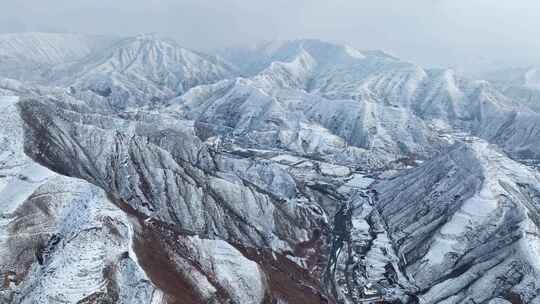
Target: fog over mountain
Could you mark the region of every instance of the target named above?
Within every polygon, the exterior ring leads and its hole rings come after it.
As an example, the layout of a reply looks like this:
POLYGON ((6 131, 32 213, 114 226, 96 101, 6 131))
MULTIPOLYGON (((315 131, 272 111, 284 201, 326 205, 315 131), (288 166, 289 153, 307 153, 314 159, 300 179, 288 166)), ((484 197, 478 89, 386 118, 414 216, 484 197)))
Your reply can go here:
POLYGON ((540 34, 540 18, 534 13, 540 11, 540 2, 533 0, 507 1, 473 0, 414 0, 410 1, 388 0, 375 1, 365 0, 284 0, 266 1, 224 0, 220 1, 202 0, 80 0, 76 1, 60 0, 19 0, 15 1, 4 1, 0 18, 0 31, 6 32, 21 31, 61 31, 121 35, 131 35, 150 32, 158 32, 175 38, 183 45, 199 49, 204 49, 227 46, 240 43, 252 43, 264 40, 314 38, 347 43, 360 49, 382 49, 404 59, 413 61, 428 67, 438 66, 453 67, 473 72, 503 67, 536 65, 540 64, 540 40, 536 39, 540 34))

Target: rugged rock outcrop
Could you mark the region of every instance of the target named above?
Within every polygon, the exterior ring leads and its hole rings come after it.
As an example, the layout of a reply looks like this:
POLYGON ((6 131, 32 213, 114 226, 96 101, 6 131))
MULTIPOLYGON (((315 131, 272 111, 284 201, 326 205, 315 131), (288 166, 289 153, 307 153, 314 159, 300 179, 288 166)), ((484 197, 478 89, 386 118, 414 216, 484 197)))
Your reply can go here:
POLYGON ((454 303, 466 301, 485 302, 500 297, 514 303, 517 297, 521 303, 533 303, 539 300, 539 274, 538 252, 540 245, 538 220, 540 213, 539 186, 540 176, 537 171, 509 159, 494 146, 477 139, 470 139, 468 143, 459 143, 446 154, 432 160, 414 169, 379 183, 374 187, 377 192, 377 206, 401 258, 402 266, 418 288, 417 295, 421 303, 436 303, 443 302, 454 303))
MULTIPOLYGON (((23 153, 23 122, 18 112, 16 104, 18 96, 0 97, 0 121, 3 127, 0 137, 2 144, 0 155, 0 253, 0 272, 2 283, 0 290, 0 302, 5 303, 91 303, 97 301, 119 303, 150 303, 152 299, 161 297, 161 292, 154 288, 138 264, 132 249, 132 226, 126 214, 109 202, 104 191, 82 180, 61 176, 34 162, 23 153)), ((20 94, 24 92, 9 91, 13 94, 20 94)))

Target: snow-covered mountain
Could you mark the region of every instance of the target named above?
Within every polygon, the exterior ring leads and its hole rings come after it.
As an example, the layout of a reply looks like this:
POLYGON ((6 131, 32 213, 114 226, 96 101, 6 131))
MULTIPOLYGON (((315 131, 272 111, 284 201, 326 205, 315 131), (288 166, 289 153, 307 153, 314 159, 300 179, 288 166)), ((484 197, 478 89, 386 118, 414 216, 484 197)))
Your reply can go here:
POLYGON ((0 96, 0 122, 7 127, 0 131, 0 272, 5 282, 0 289, 0 299, 8 303, 370 303, 536 303, 540 301, 540 172, 540 116, 533 96, 526 102, 507 87, 534 89, 534 72, 523 78, 478 80, 467 79, 451 70, 429 70, 378 51, 360 51, 349 46, 315 40, 300 40, 265 43, 251 48, 222 50, 214 56, 191 51, 155 35, 103 40, 102 44, 66 35, 30 43, 25 35, 6 35, 3 52, 43 62, 38 78, 17 77, 34 73, 33 67, 11 61, 18 72, 0 80, 0 96))
POLYGON ((69 62, 77 61, 102 49, 113 43, 115 39, 110 37, 74 34, 34 33, 22 33, 18 34, 0 34, 0 77, 10 77, 25 80, 40 80, 50 67, 69 62))
POLYGON ((540 70, 537 68, 515 68, 513 69, 507 69, 495 71, 483 76, 483 77, 497 85, 499 89, 507 95, 522 103, 531 109, 537 112, 540 112, 540 104, 538 101, 540 97, 540 70))
POLYGON ((133 105, 139 106, 154 103, 159 103, 177 96, 194 86, 211 83, 234 75, 230 67, 221 63, 218 59, 180 47, 172 40, 158 38, 156 35, 148 34, 131 38, 123 39, 119 41, 111 47, 74 63, 60 66, 51 72, 51 81, 58 85, 69 87, 80 94, 85 94, 87 90, 95 93, 94 98, 101 102, 107 102, 114 108, 124 108, 133 105))
POLYGON ((452 129, 469 133, 499 144, 515 157, 527 158, 538 155, 538 114, 522 104, 502 94, 488 82, 468 80, 457 75, 451 70, 427 70, 384 54, 369 52, 361 56, 349 48, 321 42, 308 40, 289 42, 289 46, 279 45, 277 53, 287 54, 289 61, 272 62, 268 67, 251 77, 224 81, 211 85, 197 87, 171 102, 171 107, 189 119, 194 119, 202 133, 243 134, 241 140, 268 147, 279 145, 297 153, 322 154, 340 161, 383 163, 379 161, 379 157, 394 159, 409 157, 426 157, 439 150, 444 143, 438 136, 439 129, 452 129))
POLYGON ((0 231, 0 271, 4 283, 0 292, 0 303, 90 303, 108 301, 114 303, 150 303, 153 298, 162 298, 162 293, 153 287, 137 262, 137 257, 132 254, 133 228, 126 215, 118 208, 110 204, 104 191, 85 181, 59 175, 34 162, 24 154, 23 139, 23 123, 16 105, 20 95, 28 96, 29 92, 17 91, 15 86, 2 83, 3 94, 0 98, 0 121, 3 127, 0 136, 2 147, 0 151, 0 231))
POLYGON ((377 204, 401 259, 402 266, 418 289, 416 294, 422 303, 456 302, 471 301, 479 302, 490 301, 496 298, 505 298, 511 302, 517 294, 525 304, 538 301, 539 275, 538 251, 540 246, 538 215, 539 202, 538 197, 540 176, 538 171, 509 159, 496 147, 480 139, 469 138, 466 143, 457 143, 450 151, 392 179, 382 181, 375 187, 378 197, 377 204))

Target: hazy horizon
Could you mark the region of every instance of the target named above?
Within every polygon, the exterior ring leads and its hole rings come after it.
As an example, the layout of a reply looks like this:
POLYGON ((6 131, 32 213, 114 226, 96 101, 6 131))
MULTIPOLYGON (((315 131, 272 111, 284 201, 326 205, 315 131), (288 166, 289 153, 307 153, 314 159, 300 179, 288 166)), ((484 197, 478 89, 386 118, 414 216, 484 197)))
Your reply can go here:
POLYGON ((122 36, 153 32, 176 39, 183 46, 204 51, 227 46, 255 44, 262 41, 312 38, 348 44, 359 49, 378 49, 427 67, 451 67, 469 72, 501 68, 540 65, 540 42, 536 38, 540 32, 540 21, 529 13, 540 10, 540 2, 529 0, 496 3, 486 0, 416 0, 405 3, 397 0, 368 1, 364 0, 335 0, 330 3, 322 0, 272 1, 255 0, 251 1, 225 0, 219 2, 207 0, 131 0, 119 0, 109 3, 104 0, 82 0, 78 1, 58 0, 22 0, 2 5, 4 13, 0 18, 0 32, 70 32, 122 36))

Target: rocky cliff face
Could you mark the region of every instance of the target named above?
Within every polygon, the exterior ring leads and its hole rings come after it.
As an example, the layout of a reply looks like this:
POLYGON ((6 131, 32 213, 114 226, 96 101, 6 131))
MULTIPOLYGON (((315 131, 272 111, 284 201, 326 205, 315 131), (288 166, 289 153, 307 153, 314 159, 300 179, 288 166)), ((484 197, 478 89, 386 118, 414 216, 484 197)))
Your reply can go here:
POLYGON ((538 172, 509 159, 494 146, 476 138, 465 144, 458 144, 446 154, 430 161, 419 167, 382 182, 375 186, 378 196, 378 208, 386 223, 402 262, 402 266, 418 288, 417 294, 421 302, 434 303, 445 301, 457 302, 466 301, 484 302, 500 296, 511 302, 514 295, 520 295, 522 301, 527 303, 537 301, 538 281, 538 222, 538 172))
MULTIPOLYGON (((0 239, 2 286, 0 297, 3 303, 91 303, 97 301, 119 303, 150 303, 152 298, 160 297, 161 292, 154 288, 138 264, 132 249, 133 229, 125 213, 111 204, 103 190, 82 180, 61 176, 34 162, 24 154, 23 141, 23 121, 20 117, 16 104, 18 97, 0 97, 0 120, 3 124, 0 175, 1 212, 0 239), (133 286, 129 290, 122 286, 133 286)), ((23 93, 11 91, 11 95, 23 93)))
POLYGON ((448 70, 427 70, 382 53, 311 40, 266 44, 253 49, 222 52, 219 57, 198 54, 151 35, 115 41, 114 45, 100 48, 83 58, 49 67, 60 78, 41 78, 36 84, 10 79, 0 80, 0 96, 0 121, 8 127, 0 130, 0 198, 1 208, 0 243, 1 299, 8 303, 358 303, 375 302, 430 303, 534 303, 540 301, 539 218, 540 176, 537 170, 540 117, 534 108, 488 82, 468 80, 448 70))

